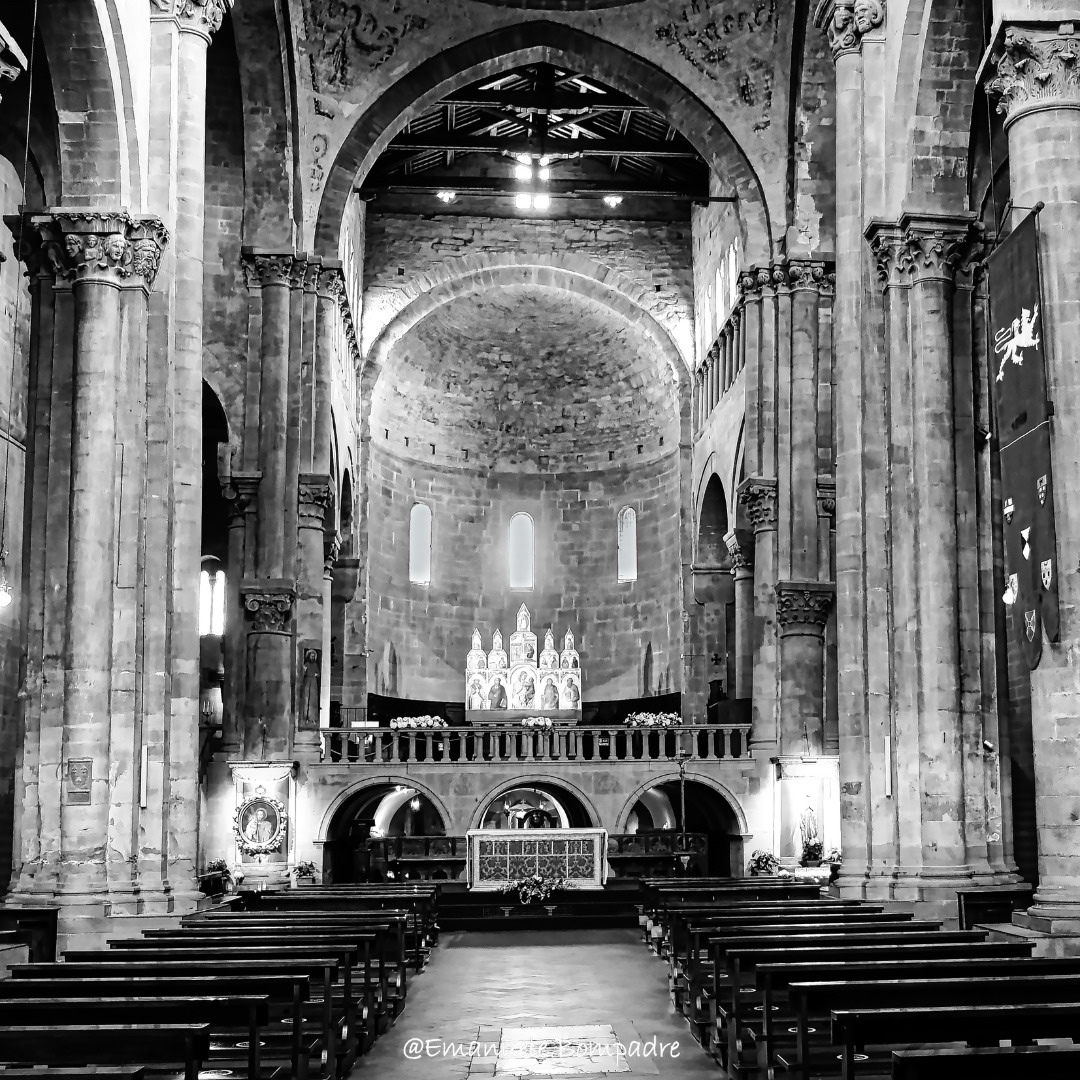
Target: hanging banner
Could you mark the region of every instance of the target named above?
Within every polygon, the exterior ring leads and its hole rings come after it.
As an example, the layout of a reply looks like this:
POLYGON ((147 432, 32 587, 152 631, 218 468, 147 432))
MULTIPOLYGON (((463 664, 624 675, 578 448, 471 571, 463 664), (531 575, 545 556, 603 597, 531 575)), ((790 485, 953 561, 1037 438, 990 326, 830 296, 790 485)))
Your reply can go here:
POLYGON ((1006 601, 1011 603, 1014 628, 1030 669, 1035 669, 1041 658, 1043 628, 1051 642, 1059 639, 1056 542, 1051 455, 1050 414, 1046 390, 1045 345, 1038 265, 1037 211, 1030 213, 988 258, 990 310, 989 361, 999 439, 1006 563, 1006 601))

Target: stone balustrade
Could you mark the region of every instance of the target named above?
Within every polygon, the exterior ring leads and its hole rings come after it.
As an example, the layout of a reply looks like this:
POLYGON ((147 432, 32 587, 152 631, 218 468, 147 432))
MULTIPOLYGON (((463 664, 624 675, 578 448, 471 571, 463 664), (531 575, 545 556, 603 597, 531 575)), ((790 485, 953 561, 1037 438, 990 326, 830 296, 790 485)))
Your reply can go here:
POLYGON ((557 763, 673 761, 682 756, 688 761, 724 761, 749 760, 750 725, 718 725, 688 725, 673 729, 636 729, 619 726, 557 727, 549 731, 530 731, 515 725, 479 728, 411 729, 390 731, 386 729, 349 730, 328 727, 322 730, 323 762, 382 766, 389 764, 457 765, 484 762, 557 763))
POLYGON ((746 358, 743 346, 742 326, 743 302, 741 298, 727 319, 694 376, 694 429, 695 433, 704 427, 711 413, 723 396, 731 387, 744 366, 746 358))

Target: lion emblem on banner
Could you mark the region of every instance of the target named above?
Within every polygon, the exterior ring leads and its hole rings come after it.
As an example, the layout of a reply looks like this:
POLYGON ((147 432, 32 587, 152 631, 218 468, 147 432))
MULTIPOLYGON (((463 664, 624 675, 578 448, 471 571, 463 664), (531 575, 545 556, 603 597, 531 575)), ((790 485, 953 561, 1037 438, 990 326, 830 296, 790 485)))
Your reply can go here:
POLYGON ((1023 366, 1023 350, 1029 348, 1038 348, 1041 339, 1035 332, 1040 313, 1039 305, 1035 304, 1033 309, 1022 308, 1021 317, 1013 319, 1010 327, 998 331, 995 341, 995 353, 1002 357, 996 381, 1003 381, 1007 363, 1011 361, 1014 365, 1023 366))

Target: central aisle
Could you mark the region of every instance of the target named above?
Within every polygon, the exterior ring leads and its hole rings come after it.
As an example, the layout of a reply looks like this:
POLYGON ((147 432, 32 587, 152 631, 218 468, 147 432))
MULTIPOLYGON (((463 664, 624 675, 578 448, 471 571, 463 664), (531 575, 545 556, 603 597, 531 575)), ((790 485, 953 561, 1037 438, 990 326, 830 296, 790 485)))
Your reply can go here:
POLYGON ((387 1080, 457 1080, 482 1077, 618 1077, 714 1078, 724 1075, 691 1036, 688 1026, 669 1004, 665 964, 647 950, 638 931, 627 929, 542 932, 444 933, 423 975, 410 978, 408 1000, 399 1021, 356 1066, 387 1080), (522 1028, 571 1028, 567 1031, 522 1032, 522 1028), (630 1050, 625 1058, 614 1048, 617 1041, 630 1050))

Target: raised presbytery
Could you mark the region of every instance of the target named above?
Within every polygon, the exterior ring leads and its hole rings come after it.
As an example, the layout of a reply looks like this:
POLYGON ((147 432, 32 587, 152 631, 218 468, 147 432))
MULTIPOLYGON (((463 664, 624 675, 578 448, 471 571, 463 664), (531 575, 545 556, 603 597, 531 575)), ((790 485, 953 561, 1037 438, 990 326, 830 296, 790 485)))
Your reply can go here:
POLYGON ((32 0, 0 12, 0 829, 0 1065, 337 1080, 370 1053, 380 1076, 682 1074, 961 1076, 1064 1075, 1080 1030, 1080 66, 1080 7, 1065 0, 32 0), (477 1044, 462 1060, 407 1057, 406 1039, 431 1032, 477 1044), (605 1062, 613 1046, 682 1039, 679 1058, 605 1062))

